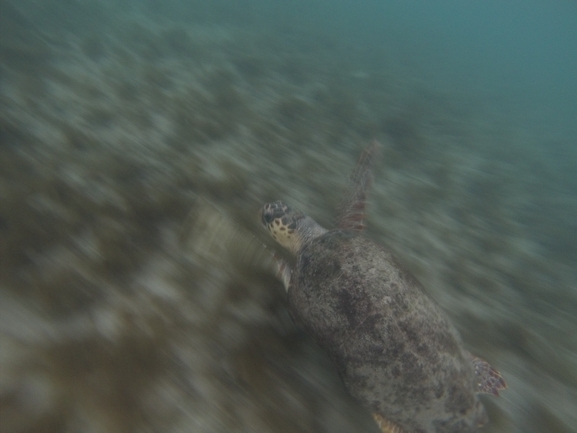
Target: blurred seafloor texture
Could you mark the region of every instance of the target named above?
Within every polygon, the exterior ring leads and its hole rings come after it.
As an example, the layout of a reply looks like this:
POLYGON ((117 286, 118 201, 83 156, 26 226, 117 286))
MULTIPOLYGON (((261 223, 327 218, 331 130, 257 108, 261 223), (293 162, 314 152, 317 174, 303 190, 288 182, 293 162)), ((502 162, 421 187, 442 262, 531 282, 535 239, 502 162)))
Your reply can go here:
POLYGON ((328 227, 359 150, 375 136, 383 143, 382 159, 376 164, 367 235, 393 248, 455 321, 468 348, 500 368, 510 386, 500 399, 484 398, 491 420, 485 433, 576 432, 577 404, 577 176, 577 80, 562 73, 577 70, 577 38, 562 19, 575 22, 577 6, 565 2, 473 2, 461 7, 435 2, 224 1, 0 0, 0 431, 4 433, 47 432, 377 432, 369 415, 346 395, 330 360, 287 316, 283 286, 276 280, 271 254, 276 249, 256 220, 256 212, 265 201, 282 198, 328 227))

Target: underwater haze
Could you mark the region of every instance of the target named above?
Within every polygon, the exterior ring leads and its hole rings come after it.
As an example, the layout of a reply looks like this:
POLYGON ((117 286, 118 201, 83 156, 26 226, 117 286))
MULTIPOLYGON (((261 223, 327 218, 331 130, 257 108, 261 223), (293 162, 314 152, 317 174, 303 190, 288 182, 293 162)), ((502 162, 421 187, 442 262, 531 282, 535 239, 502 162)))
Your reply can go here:
POLYGON ((330 358, 288 316, 284 288, 277 278, 273 254, 283 255, 260 225, 256 214, 263 204, 280 198, 330 228, 359 151, 375 137, 381 144, 381 155, 374 163, 374 182, 369 201, 366 236, 390 247, 452 319, 469 351, 487 360, 502 373, 508 385, 499 398, 481 396, 490 420, 483 433, 577 433, 577 2, 568 0, 377 1, 313 0, 0 0, 0 433, 80 431, 84 432, 378 432, 371 416, 346 393, 330 358))

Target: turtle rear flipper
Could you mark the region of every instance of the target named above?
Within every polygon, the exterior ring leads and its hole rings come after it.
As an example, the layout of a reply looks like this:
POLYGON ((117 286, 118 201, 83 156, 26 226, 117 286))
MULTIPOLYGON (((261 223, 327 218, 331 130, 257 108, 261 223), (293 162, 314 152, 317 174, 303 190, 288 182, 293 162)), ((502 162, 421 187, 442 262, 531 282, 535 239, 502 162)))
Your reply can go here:
POLYGON ((343 229, 357 231, 362 231, 365 227, 364 223, 367 195, 372 182, 372 171, 371 173, 372 162, 380 145, 376 140, 373 140, 370 145, 365 148, 361 154, 349 181, 349 188, 338 210, 338 214, 336 224, 338 228, 343 229))
POLYGON ((486 361, 470 354, 471 358, 477 380, 479 393, 491 394, 495 396, 499 396, 499 391, 508 388, 500 373, 486 361))

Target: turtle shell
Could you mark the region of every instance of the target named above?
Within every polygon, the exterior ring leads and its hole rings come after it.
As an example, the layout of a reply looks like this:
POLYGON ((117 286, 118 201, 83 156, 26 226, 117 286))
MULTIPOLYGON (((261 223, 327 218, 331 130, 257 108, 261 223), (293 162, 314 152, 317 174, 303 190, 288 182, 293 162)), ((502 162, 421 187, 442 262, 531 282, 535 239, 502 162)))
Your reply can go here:
POLYGON ((488 419, 477 395, 477 382, 472 364, 455 329, 440 308, 424 291, 423 287, 409 271, 405 269, 387 249, 354 232, 345 230, 333 230, 306 243, 299 251, 288 294, 289 309, 296 323, 308 332, 330 353, 349 392, 364 405, 377 414, 397 424, 408 433, 463 433, 476 432, 488 419))

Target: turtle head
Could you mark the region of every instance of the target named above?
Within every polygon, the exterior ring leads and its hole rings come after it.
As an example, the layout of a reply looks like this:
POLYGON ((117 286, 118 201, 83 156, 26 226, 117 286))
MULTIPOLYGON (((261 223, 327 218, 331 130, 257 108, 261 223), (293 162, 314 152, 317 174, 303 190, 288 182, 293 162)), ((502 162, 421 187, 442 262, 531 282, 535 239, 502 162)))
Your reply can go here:
POLYGON ((277 242, 294 254, 297 254, 301 247, 310 240, 328 231, 320 226, 311 218, 299 211, 291 208, 281 201, 275 201, 264 205, 260 212, 260 220, 263 225, 277 242))

